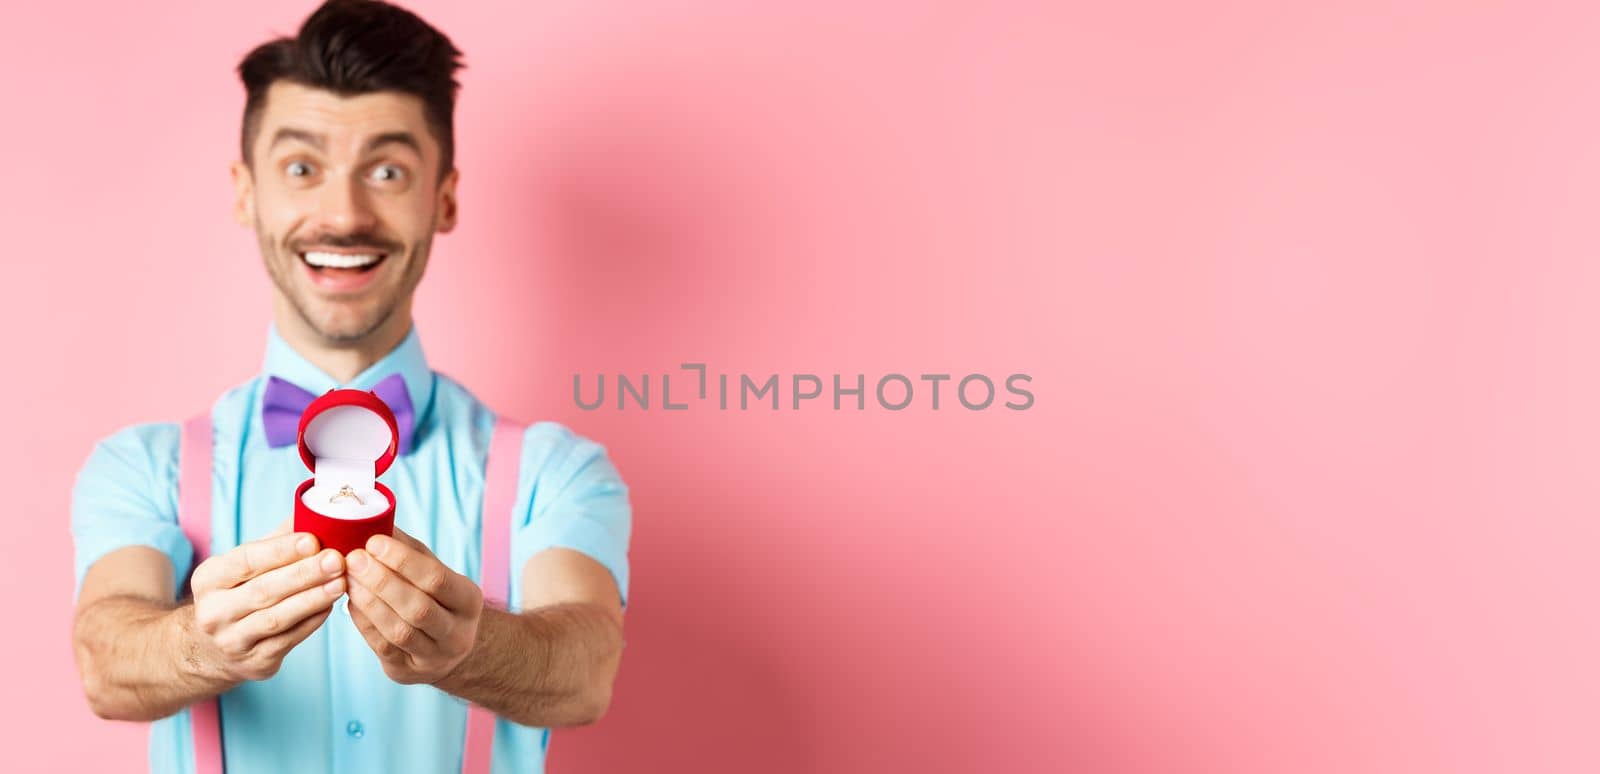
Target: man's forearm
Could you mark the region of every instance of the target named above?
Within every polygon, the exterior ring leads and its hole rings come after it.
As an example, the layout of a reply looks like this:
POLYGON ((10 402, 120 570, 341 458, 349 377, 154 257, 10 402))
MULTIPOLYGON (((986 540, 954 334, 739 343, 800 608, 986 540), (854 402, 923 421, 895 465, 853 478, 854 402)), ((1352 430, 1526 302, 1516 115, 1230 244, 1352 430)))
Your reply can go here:
POLYGON ((558 604, 517 613, 485 607, 472 652, 450 674, 435 684, 438 688, 485 707, 506 718, 523 725, 545 727, 584 725, 599 719, 609 705, 612 685, 621 657, 622 639, 621 624, 603 609, 587 604, 558 604))
POLYGON ((193 604, 164 604, 136 596, 112 596, 94 602, 77 615, 74 631, 74 646, 88 701, 96 714, 107 719, 147 721, 169 716, 195 701, 222 693, 237 684, 203 670, 197 660, 193 637, 193 604))

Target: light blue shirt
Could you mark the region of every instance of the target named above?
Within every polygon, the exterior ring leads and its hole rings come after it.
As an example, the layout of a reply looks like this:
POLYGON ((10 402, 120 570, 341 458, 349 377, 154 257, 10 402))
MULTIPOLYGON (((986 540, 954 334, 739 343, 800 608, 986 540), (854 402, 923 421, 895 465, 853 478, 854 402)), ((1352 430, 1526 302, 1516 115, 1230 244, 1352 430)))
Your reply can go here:
MULTIPOLYGON (((417 414, 412 447, 380 479, 396 493, 396 525, 424 543, 448 566, 476 580, 480 578, 480 521, 486 459, 495 415, 458 383, 428 368, 415 328, 395 350, 347 384, 341 384, 301 357, 271 328, 262 375, 225 393, 212 408, 215 443, 212 486, 214 551, 264 536, 291 514, 294 488, 310 475, 294 446, 268 447, 259 404, 267 375, 276 375, 317 395, 336 387, 367 389, 391 374, 402 374, 417 414)), ((228 773, 407 772, 434 774, 461 770, 467 704, 433 686, 394 684, 354 626, 342 597, 327 622, 286 656, 278 673, 267 680, 246 682, 220 697, 225 760, 228 773)), ((627 489, 602 447, 551 421, 530 425, 524 436, 512 529, 510 606, 520 608, 520 568, 536 552, 557 545, 583 552, 611 570, 626 606, 631 512, 627 489)), ((77 588, 91 564, 112 550, 135 545, 154 547, 170 557, 177 585, 186 577, 194 552, 177 524, 179 423, 132 425, 98 442, 75 480, 71 513, 77 588)), ((493 772, 543 772, 550 731, 499 720, 494 739, 493 772)), ((188 710, 151 724, 149 759, 154 772, 193 772, 193 751, 188 710)))

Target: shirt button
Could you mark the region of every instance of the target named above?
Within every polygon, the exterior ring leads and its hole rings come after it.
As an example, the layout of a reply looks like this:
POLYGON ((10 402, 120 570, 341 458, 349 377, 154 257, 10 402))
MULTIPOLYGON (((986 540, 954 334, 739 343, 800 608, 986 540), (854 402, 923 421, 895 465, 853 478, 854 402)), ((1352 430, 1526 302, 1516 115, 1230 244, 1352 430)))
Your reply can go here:
POLYGON ((364 737, 364 730, 363 726, 360 722, 352 720, 347 725, 346 730, 349 737, 358 739, 364 737))

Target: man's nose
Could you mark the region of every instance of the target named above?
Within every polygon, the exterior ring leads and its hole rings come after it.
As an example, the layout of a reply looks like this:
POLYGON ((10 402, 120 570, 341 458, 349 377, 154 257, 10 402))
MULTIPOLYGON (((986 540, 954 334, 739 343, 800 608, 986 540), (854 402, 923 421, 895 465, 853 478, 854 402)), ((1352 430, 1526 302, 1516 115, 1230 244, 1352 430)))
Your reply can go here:
POLYGON ((334 177, 322 186, 318 203, 318 218, 330 230, 346 233, 354 233, 368 230, 375 222, 375 217, 365 192, 359 181, 344 177, 334 177))

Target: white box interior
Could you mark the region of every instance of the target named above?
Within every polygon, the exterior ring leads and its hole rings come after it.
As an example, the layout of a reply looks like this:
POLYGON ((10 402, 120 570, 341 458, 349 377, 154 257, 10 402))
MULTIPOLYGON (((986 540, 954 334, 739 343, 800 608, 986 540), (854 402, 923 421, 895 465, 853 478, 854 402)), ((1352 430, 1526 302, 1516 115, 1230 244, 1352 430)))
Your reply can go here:
POLYGON ((314 459, 314 484, 302 496, 302 501, 317 512, 332 518, 357 519, 377 516, 389 508, 388 499, 375 488, 376 460, 387 450, 393 438, 389 425, 377 414, 361 406, 346 405, 329 408, 310 420, 305 431, 305 444, 314 459), (347 484, 362 502, 346 497, 331 503, 332 498, 347 484))

